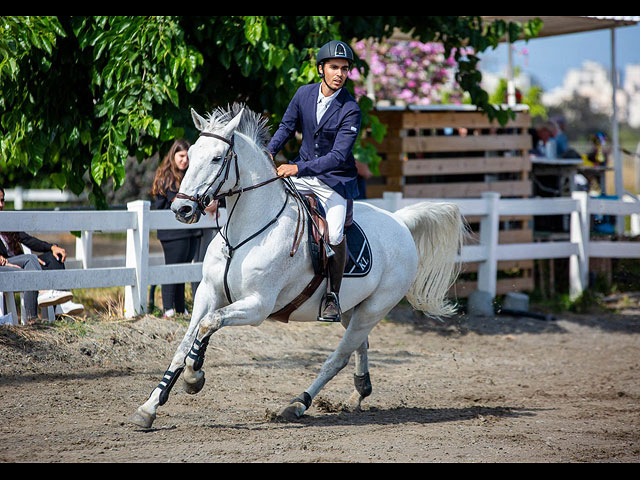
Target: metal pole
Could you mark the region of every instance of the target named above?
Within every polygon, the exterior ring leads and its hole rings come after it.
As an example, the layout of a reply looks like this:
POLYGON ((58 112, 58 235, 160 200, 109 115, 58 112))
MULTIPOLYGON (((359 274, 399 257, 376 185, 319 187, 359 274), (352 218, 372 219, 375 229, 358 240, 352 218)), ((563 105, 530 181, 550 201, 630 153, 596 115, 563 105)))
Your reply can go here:
MULTIPOLYGON (((367 91, 367 95, 375 104, 376 100, 373 74, 370 69, 366 81, 367 91)), ((376 44, 373 39, 366 40, 367 58, 367 62, 371 70, 372 63, 372 51, 376 44)))
MULTIPOLYGON (((616 67, 616 47, 615 28, 611 28, 611 73, 612 95, 612 102, 613 112, 611 121, 612 133, 612 143, 614 162, 615 186, 615 193, 619 200, 622 200, 624 195, 623 170, 622 158, 620 149, 617 99, 618 83, 618 79, 616 67)), ((624 234, 625 224, 625 216, 616 216, 616 223, 617 227, 616 230, 619 235, 624 234)))
POLYGON ((635 189, 636 189, 635 193, 636 195, 640 194, 640 143, 638 143, 635 154, 634 159, 635 184, 635 189))
POLYGON ((514 73, 513 52, 513 44, 509 41, 508 48, 508 53, 507 92, 507 102, 509 107, 513 107, 517 104, 514 73))

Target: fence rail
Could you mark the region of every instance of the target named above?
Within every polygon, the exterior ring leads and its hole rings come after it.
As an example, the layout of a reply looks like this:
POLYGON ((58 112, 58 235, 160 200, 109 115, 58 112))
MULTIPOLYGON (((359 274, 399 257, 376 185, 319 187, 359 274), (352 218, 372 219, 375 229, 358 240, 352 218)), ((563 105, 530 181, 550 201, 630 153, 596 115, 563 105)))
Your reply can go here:
POLYGON ((591 241, 590 236, 590 220, 592 215, 631 216, 631 225, 637 225, 640 214, 640 203, 636 201, 625 201, 590 198, 586 192, 575 192, 572 198, 553 198, 501 199, 499 193, 485 192, 480 199, 446 199, 442 200, 403 198, 402 194, 393 192, 385 192, 383 199, 368 200, 369 202, 387 210, 394 211, 412 204, 427 200, 452 202, 457 204, 465 217, 474 216, 482 217, 480 227, 478 245, 468 245, 464 247, 458 260, 463 263, 480 262, 478 270, 478 285, 495 297, 499 261, 570 258, 569 282, 571 296, 576 299, 588 286, 589 258, 640 258, 640 242, 629 242, 591 241), (499 217, 512 215, 529 215, 534 216, 571 215, 570 241, 503 244, 499 244, 499 217))
MULTIPOLYGON (((478 284, 492 296, 496 295, 498 261, 570 258, 570 294, 575 297, 587 289, 589 258, 640 258, 640 242, 590 241, 590 215, 634 216, 635 222, 640 214, 640 202, 628 202, 592 199, 582 192, 575 193, 573 198, 551 199, 501 199, 499 193, 487 192, 478 199, 423 199, 403 198, 401 193, 387 192, 382 199, 372 199, 367 202, 389 211, 395 211, 406 206, 426 200, 456 203, 465 217, 474 216, 481 217, 478 244, 464 246, 458 261, 479 263, 478 284), (571 215, 570 241, 506 244, 499 244, 499 217, 508 215, 571 215)), ((128 204, 128 211, 86 212, 0 212, 0 223, 3 231, 56 232, 82 231, 82 238, 79 243, 84 257, 72 267, 64 271, 34 272, 3 272, 0 276, 0 291, 11 292, 31 290, 125 287, 125 316, 130 318, 145 312, 147 308, 147 288, 151 284, 198 282, 202 277, 202 263, 165 266, 149 256, 149 232, 156 229, 215 228, 215 223, 209 215, 196 224, 187 226, 177 222, 170 211, 151 211, 149 202, 138 201, 128 204), (106 266, 91 268, 92 264, 101 264, 97 259, 91 259, 90 232, 108 232, 127 231, 127 242, 124 266, 106 266)), ((220 226, 225 224, 226 212, 221 210, 220 226)))
POLYGON ((5 200, 9 202, 14 202, 14 210, 23 210, 25 202, 65 203, 72 202, 86 202, 88 195, 84 194, 77 196, 70 192, 66 191, 62 191, 55 189, 39 189, 27 190, 20 187, 13 189, 7 189, 5 192, 6 196, 5 200))

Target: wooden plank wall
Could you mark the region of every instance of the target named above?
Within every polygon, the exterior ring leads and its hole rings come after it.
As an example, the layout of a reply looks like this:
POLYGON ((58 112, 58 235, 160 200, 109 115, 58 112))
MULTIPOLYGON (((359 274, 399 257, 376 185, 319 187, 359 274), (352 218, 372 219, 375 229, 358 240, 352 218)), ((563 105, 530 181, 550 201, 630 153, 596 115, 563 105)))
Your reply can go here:
MULTIPOLYGON (((531 163, 527 151, 533 146, 529 132, 530 120, 529 112, 518 112, 514 120, 503 126, 490 122, 486 115, 472 111, 413 111, 379 110, 374 113, 389 129, 383 144, 373 143, 382 159, 379 176, 367 183, 367 197, 380 199, 384 191, 402 192, 405 198, 476 198, 488 191, 499 192, 503 198, 524 198, 532 196, 532 184, 530 179, 531 163)), ((533 261, 501 262, 499 266, 498 294, 515 291, 529 291, 534 289, 533 261)), ((501 218, 501 243, 533 242, 532 217, 517 217, 501 218)), ((478 265, 466 264, 462 279, 456 286, 455 295, 463 299, 477 288, 475 277, 478 265)), ((480 218, 467 218, 476 233, 480 218)))

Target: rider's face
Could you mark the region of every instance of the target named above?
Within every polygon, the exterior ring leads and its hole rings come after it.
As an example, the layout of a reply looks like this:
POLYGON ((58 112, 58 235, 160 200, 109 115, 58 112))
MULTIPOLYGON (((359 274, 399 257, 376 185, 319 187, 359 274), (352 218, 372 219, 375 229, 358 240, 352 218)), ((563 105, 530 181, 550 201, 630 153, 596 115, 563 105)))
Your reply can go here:
POLYGON ((349 62, 344 59, 331 59, 324 64, 323 69, 326 83, 335 90, 343 87, 347 79, 349 71, 349 62))

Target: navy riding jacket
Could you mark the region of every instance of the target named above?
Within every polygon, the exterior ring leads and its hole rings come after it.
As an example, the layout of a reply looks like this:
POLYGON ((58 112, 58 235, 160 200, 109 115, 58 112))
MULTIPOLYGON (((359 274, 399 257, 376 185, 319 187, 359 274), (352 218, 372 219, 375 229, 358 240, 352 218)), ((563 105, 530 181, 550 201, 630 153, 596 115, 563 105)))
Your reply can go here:
POLYGON ((346 199, 352 199, 358 196, 357 172, 353 149, 361 127, 361 111, 356 101, 344 87, 333 100, 318 124, 316 118, 316 109, 321 85, 317 83, 299 88, 287 109, 279 128, 268 145, 268 150, 274 157, 297 132, 302 132, 302 144, 298 156, 293 163, 297 164, 299 170, 298 177, 316 177, 334 190, 346 199))

